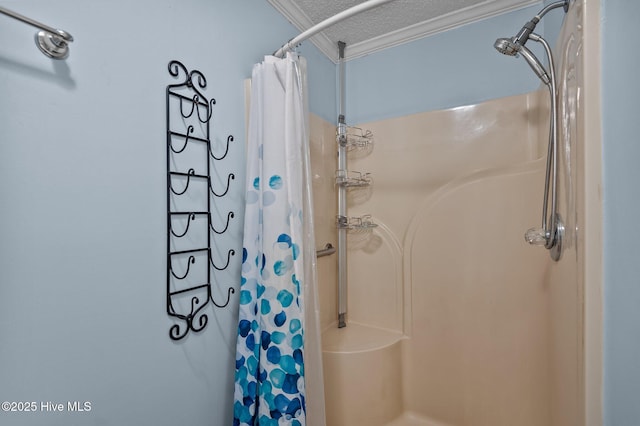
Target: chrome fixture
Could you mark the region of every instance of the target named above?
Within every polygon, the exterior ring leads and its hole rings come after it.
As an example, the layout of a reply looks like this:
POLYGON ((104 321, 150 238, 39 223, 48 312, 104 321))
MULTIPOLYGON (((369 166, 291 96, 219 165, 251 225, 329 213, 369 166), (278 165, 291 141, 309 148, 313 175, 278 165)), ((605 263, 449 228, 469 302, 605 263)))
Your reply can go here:
POLYGON ((316 256, 318 257, 322 257, 331 255, 335 253, 336 251, 335 247, 330 243, 327 243, 324 247, 324 248, 316 250, 316 256))
POLYGON ((289 51, 296 47, 304 41, 318 33, 344 20, 361 13, 388 3, 395 0, 369 0, 360 3, 335 15, 328 18, 313 26, 287 42, 283 46, 273 53, 274 56, 282 58, 289 51))
POLYGON ((519 53, 527 62, 536 75, 548 86, 550 83, 550 79, 544 67, 530 50, 524 46, 514 43, 512 39, 502 38, 498 38, 495 43, 494 46, 499 52, 509 56, 515 56, 519 53))
POLYGON ((68 43, 73 42, 73 37, 68 32, 58 29, 53 28, 34 20, 2 7, 0 7, 0 13, 8 16, 35 27, 40 30, 35 37, 36 44, 43 54, 54 59, 67 59, 69 52, 68 43))
MULTIPOLYGON (((347 170, 347 152, 346 148, 347 134, 347 128, 345 115, 346 105, 345 87, 346 77, 345 55, 346 43, 338 41, 339 59, 339 104, 337 134, 337 140, 338 144, 337 155, 338 170, 347 170)), ((342 328, 346 327, 347 298, 347 282, 348 278, 347 269, 347 228, 338 226, 337 233, 338 239, 337 243, 338 271, 338 291, 337 295, 338 315, 338 328, 342 328)), ((347 221, 347 189, 343 186, 337 186, 337 196, 338 224, 342 223, 347 221)))
POLYGON ((542 214, 542 224, 540 228, 530 228, 525 234, 525 240, 531 245, 542 245, 549 250, 552 260, 557 261, 561 258, 564 232, 563 222, 557 210, 558 143, 557 138, 557 92, 553 58, 550 46, 544 38, 533 32, 537 24, 544 15, 551 10, 562 7, 566 14, 569 6, 569 0, 563 0, 550 4, 541 10, 532 20, 528 21, 513 38, 498 38, 493 46, 501 53, 510 56, 522 56, 534 72, 549 89, 551 102, 549 140, 547 156, 545 184, 542 214), (525 45, 528 40, 541 43, 546 53, 549 64, 548 72, 536 57, 525 45), (551 206, 549 209, 549 198, 551 198, 551 206))

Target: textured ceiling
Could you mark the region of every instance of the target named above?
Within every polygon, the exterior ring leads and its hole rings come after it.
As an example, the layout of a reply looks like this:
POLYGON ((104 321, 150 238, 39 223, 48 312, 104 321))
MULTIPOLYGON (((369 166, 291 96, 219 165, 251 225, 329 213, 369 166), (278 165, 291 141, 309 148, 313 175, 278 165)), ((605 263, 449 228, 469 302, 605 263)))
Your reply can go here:
MULTIPOLYGON (((312 42, 332 60, 337 63, 337 42, 342 41, 347 44, 346 55, 347 60, 453 28, 472 22, 541 2, 541 0, 395 0, 337 23, 311 38, 312 42)), ((268 0, 280 13, 302 32, 330 17, 353 6, 364 2, 364 0, 268 0)))

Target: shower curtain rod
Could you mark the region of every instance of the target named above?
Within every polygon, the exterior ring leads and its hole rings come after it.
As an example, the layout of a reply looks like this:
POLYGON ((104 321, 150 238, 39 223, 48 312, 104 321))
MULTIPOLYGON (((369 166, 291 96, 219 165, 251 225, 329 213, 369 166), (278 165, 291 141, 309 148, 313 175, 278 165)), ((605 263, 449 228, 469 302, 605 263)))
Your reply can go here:
POLYGON ((68 43, 74 40, 72 36, 66 31, 54 28, 0 6, 0 13, 42 30, 36 34, 36 42, 41 51, 48 57, 56 59, 65 59, 68 55, 68 43))
POLYGON ((352 7, 341 12, 311 27, 286 43, 274 53, 274 56, 282 58, 286 52, 291 50, 307 39, 329 27, 343 20, 360 13, 390 2, 395 0, 369 0, 352 7))

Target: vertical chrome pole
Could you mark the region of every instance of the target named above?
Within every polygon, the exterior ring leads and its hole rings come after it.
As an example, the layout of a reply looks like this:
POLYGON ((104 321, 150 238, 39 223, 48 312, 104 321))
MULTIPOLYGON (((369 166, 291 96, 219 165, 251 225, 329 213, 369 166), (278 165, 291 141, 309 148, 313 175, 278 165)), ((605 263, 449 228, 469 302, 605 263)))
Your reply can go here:
MULTIPOLYGON (((337 218, 338 236, 337 250, 338 258, 338 327, 342 328, 346 326, 347 297, 347 231, 346 227, 347 223, 346 187, 342 185, 337 185, 338 201, 338 214, 337 218)), ((343 42, 338 42, 339 54, 339 100, 338 123, 337 141, 338 149, 337 154, 338 170, 343 172, 347 170, 346 149, 347 136, 346 133, 345 106, 345 66, 344 55, 346 44, 343 42)))

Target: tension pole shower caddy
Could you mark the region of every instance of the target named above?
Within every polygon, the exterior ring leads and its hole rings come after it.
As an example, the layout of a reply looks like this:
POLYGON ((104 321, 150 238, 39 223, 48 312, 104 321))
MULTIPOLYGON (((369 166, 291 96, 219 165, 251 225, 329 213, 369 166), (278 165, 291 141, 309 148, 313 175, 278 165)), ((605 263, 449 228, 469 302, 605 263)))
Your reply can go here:
MULTIPOLYGON (((336 185, 338 189, 338 212, 336 220, 338 231, 337 253, 338 257, 338 328, 346 327, 347 297, 347 232, 367 232, 377 226, 368 215, 360 217, 347 217, 347 189, 355 187, 364 187, 371 184, 371 179, 368 173, 349 172, 347 168, 347 151, 359 149, 371 149, 373 138, 370 132, 347 126, 345 116, 345 43, 339 41, 338 45, 339 55, 339 87, 340 96, 337 129, 338 161, 338 169, 336 173, 336 185)), ((395 0, 369 0, 339 13, 325 20, 303 32, 286 43, 274 53, 274 56, 281 57, 307 39, 337 23, 358 14, 395 0)))
POLYGON ((345 116, 346 104, 345 100, 346 96, 345 84, 346 80, 345 53, 346 43, 338 42, 339 54, 339 105, 337 129, 337 155, 338 169, 336 173, 337 201, 337 213, 336 222, 338 234, 338 292, 337 296, 338 306, 338 328, 346 327, 348 273, 347 268, 347 232, 366 232, 377 226, 368 215, 360 217, 349 217, 347 213, 347 189, 366 187, 372 183, 369 173, 349 172, 347 164, 347 155, 349 151, 360 150, 370 151, 373 143, 373 137, 370 132, 347 126, 345 116))

